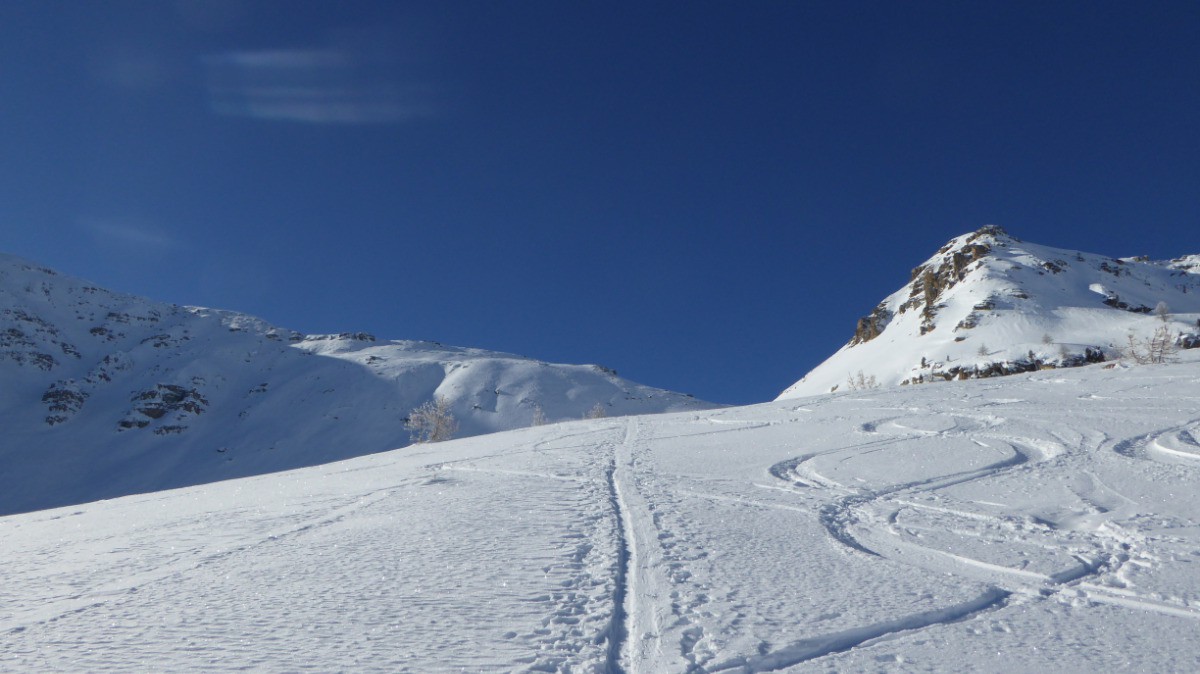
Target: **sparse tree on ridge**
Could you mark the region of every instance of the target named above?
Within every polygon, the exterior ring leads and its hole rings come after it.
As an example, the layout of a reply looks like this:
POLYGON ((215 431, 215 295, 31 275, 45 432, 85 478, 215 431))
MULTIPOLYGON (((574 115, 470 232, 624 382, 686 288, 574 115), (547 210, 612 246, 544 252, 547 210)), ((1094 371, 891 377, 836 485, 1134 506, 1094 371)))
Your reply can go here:
POLYGON ((608 417, 607 411, 603 404, 598 402, 584 414, 583 419, 599 419, 608 417))

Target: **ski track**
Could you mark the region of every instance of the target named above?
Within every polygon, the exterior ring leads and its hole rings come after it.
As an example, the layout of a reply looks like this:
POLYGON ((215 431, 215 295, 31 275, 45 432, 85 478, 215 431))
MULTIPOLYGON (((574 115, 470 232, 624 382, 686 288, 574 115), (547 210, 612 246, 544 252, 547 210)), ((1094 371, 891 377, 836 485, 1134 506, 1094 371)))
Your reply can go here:
POLYGON ((614 586, 612 594, 612 616, 604 636, 607 642, 604 667, 606 674, 626 674, 622 662, 629 631, 629 614, 628 603, 636 599, 628 593, 629 572, 632 561, 630 550, 630 526, 627 513, 616 479, 617 450, 614 446, 613 460, 606 475, 610 498, 610 503, 616 523, 616 542, 617 552, 614 565, 614 586))
POLYGON ((932 626, 958 622, 1003 605, 1012 594, 992 587, 976 598, 947 608, 922 612, 892 620, 797 641, 773 652, 748 658, 734 658, 708 668, 705 672, 735 672, 739 674, 754 674, 779 670, 829 655, 844 652, 882 638, 922 629, 932 626))
MULTIPOLYGON (((631 417, 628 422, 625 435, 614 449, 614 490, 617 495, 615 502, 625 523, 628 548, 625 645, 622 670, 630 674, 654 674, 658 672, 703 672, 699 662, 709 655, 704 647, 705 631, 700 613, 709 600, 707 594, 698 588, 689 597, 679 586, 692 578, 687 564, 706 555, 689 549, 686 538, 663 526, 663 513, 680 513, 678 496, 692 493, 684 490, 672 490, 668 495, 656 494, 652 500, 641 489, 643 474, 639 467, 639 455, 643 450, 639 420, 631 417)), ((720 495, 694 494, 699 497, 723 500, 720 495)), ((739 499, 730 499, 744 504, 760 505, 739 499)))
POLYGON ((657 558, 650 555, 651 542, 648 538, 655 526, 647 523, 650 507, 638 493, 635 470, 636 466, 635 447, 639 437, 639 419, 632 417, 625 421, 623 437, 613 446, 610 484, 615 515, 623 532, 618 573, 620 592, 614 594, 614 602, 624 606, 620 613, 624 623, 614 627, 606 671, 634 674, 662 671, 663 657, 661 626, 655 601, 658 597, 661 580, 657 578, 657 558))
POLYGON ((700 592, 685 605, 678 585, 690 577, 684 553, 677 547, 676 534, 663 527, 662 514, 669 511, 678 512, 676 500, 650 499, 642 493, 638 455, 642 450, 640 422, 631 417, 624 439, 617 449, 617 484, 629 526, 630 552, 630 577, 628 606, 629 624, 626 654, 629 674, 687 671, 694 671, 697 663, 697 647, 704 637, 704 628, 694 614, 707 602, 707 596, 700 592))
MULTIPOLYGON (((820 507, 820 521, 834 539, 853 550, 874 556, 880 554, 865 546, 849 533, 849 527, 857 522, 854 512, 860 507, 891 496, 931 491, 998 474, 1002 470, 1022 465, 1030 460, 1030 453, 1012 445, 1014 451, 1012 458, 991 464, 979 469, 902 484, 884 489, 850 494, 820 507)), ((819 455, 809 454, 772 465, 768 472, 777 478, 798 486, 820 485, 845 493, 851 490, 810 470, 806 471, 802 468, 803 464, 819 455), (793 477, 797 474, 803 475, 807 480, 793 477)), ((843 452, 854 448, 845 448, 834 451, 843 452)), ((832 452, 825 452, 819 456, 826 456, 832 452)))
POLYGON ((1177 465, 1200 466, 1200 419, 1193 419, 1183 424, 1129 438, 1113 444, 1113 451, 1118 454, 1130 458, 1177 465))
MULTIPOLYGON (((831 538, 850 551, 943 573, 950 573, 993 586, 979 598, 947 608, 798 641, 776 651, 749 658, 736 658, 712 667, 707 672, 735 671, 746 674, 778 670, 861 646, 886 635, 969 619, 977 614, 1007 604, 1014 593, 1041 600, 1067 590, 1087 600, 1200 621, 1200 610, 1146 597, 1094 582, 1103 574, 1115 574, 1130 555, 1113 552, 1131 548, 1118 534, 1094 531, 1093 557, 1073 554, 1076 564, 1055 573, 1039 573, 999 565, 904 541, 879 528, 879 522, 859 515, 870 506, 885 503, 900 507, 936 511, 983 523, 1002 522, 1004 518, 917 502, 912 499, 956 485, 992 477, 1039 462, 1051 461, 1069 452, 1058 435, 1055 442, 990 434, 971 434, 973 443, 987 447, 979 438, 1004 441, 1013 451, 1013 457, 977 469, 871 490, 849 488, 804 466, 811 460, 837 453, 867 454, 885 449, 879 441, 802 455, 776 463, 766 472, 790 487, 781 491, 810 495, 822 489, 837 496, 819 508, 819 520, 831 538), (880 545, 865 544, 854 532, 859 528, 880 545)), ((1182 426, 1144 435, 1116 444, 1116 453, 1132 457, 1200 466, 1200 420, 1182 426)), ((894 440, 918 437, 947 437, 964 434, 957 421, 951 432, 909 428, 897 423, 899 416, 862 423, 857 430, 866 435, 882 435, 881 428, 889 427, 894 440)), ((1092 486, 1088 494, 1110 494, 1127 504, 1134 503, 1085 470, 1084 474, 1092 486)), ((1035 543, 1049 550, 1070 549, 1062 543, 1035 543)), ((1076 494, 1101 514, 1109 511, 1081 494, 1076 494)), ((1098 446, 1108 439, 1102 436, 1091 444, 1098 446)), ((894 510, 888 520, 893 523, 900 510, 894 510)))

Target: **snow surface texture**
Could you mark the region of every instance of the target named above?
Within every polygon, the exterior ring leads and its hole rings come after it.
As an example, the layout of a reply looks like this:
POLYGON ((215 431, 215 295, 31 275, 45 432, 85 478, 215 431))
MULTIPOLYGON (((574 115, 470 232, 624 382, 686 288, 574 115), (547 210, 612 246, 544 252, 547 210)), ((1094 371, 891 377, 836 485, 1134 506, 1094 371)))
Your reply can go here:
POLYGON ((971 671, 994 672, 1198 671, 1200 663, 1200 362, 1160 366, 1093 366, 958 383, 845 393, 724 410, 565 423, 414 447, 306 469, 0 518, 5 583, 0 588, 0 669, 8 671, 117 671, 594 672, 971 671))
POLYGON ((396 448, 410 443, 403 421, 410 410, 438 395, 449 397, 463 436, 529 426, 539 407, 547 421, 577 419, 598 403, 611 416, 715 407, 690 397, 629 382, 607 368, 591 365, 555 365, 509 354, 413 341, 380 341, 363 333, 305 336, 238 313, 165 304, 109 291, 14 257, 0 255, 0 450, 0 513, 10 513, 306 466, 396 448))
POLYGON ((1022 242, 993 225, 955 238, 912 272, 912 280, 860 320, 854 339, 778 396, 780 400, 850 389, 994 376, 1048 368, 1066 367, 1119 358, 1132 336, 1143 343, 1162 325, 1187 346, 1200 346, 1200 254, 1160 263, 1140 258, 1118 259, 1022 242), (1168 315, 1155 313, 1163 302, 1168 315))

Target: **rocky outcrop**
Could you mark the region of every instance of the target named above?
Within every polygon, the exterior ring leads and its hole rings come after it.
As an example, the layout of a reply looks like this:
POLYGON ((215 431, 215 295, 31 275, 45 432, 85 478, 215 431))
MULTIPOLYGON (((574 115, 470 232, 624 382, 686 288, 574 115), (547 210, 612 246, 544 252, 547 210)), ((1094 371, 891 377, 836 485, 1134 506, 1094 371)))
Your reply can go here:
POLYGON ((940 363, 932 365, 928 373, 922 373, 899 383, 905 385, 941 381, 979 379, 1052 369, 1078 367, 1090 364, 1106 362, 1107 358, 1104 349, 1097 347, 1087 347, 1082 354, 1069 354, 1055 358, 1042 358, 1030 352, 1026 358, 944 367, 940 363))
MULTIPOLYGON (((937 301, 944 292, 965 278, 972 263, 985 257, 992 249, 992 242, 987 237, 1006 237, 1016 241, 999 226, 987 225, 972 233, 961 246, 956 249, 953 242, 942 247, 935 256, 938 260, 915 267, 911 272, 908 299, 897 309, 900 314, 919 309, 922 315, 921 335, 935 329, 937 312, 939 308, 937 301)), ((868 315, 858 320, 850 345, 865 343, 879 336, 894 317, 885 303, 881 303, 868 315)))
POLYGON ((55 354, 77 359, 81 357, 79 350, 72 344, 61 338, 57 328, 45 320, 22 309, 1 309, 0 314, 0 358, 8 359, 20 365, 30 365, 42 371, 49 371, 59 366, 60 362, 55 354))
POLYGON ((932 331, 937 328, 936 316, 941 306, 937 301, 944 293, 966 277, 972 263, 987 256, 992 249, 993 242, 983 238, 1007 236, 1003 229, 990 224, 973 233, 957 248, 951 243, 939 250, 934 261, 915 267, 911 274, 909 298, 899 309, 900 313, 919 308, 922 316, 921 335, 932 331))
POLYGON ((1111 307, 1134 313, 1149 314, 1154 310, 1151 307, 1143 305, 1132 305, 1121 300, 1119 296, 1114 295, 1103 300, 1104 304, 1111 307))
POLYGON ((82 390, 73 380, 67 380, 53 383, 42 396, 41 401, 47 406, 49 414, 45 418, 45 422, 50 426, 67 421, 80 410, 88 396, 87 392, 82 390))
POLYGON ((299 340, 293 339, 290 341, 304 341, 308 342, 321 341, 343 340, 367 342, 375 342, 376 338, 373 334, 362 332, 342 332, 344 333, 313 335, 305 335, 299 340))
POLYGON ((893 315, 886 305, 881 303, 869 315, 859 319, 856 328, 854 336, 850 341, 850 345, 865 343, 879 336, 891 320, 893 315))
MULTIPOLYGON (((130 413, 117 424, 120 430, 145 427, 156 421, 171 415, 176 419, 186 418, 185 415, 199 415, 205 412, 209 403, 196 387, 190 388, 180 385, 159 383, 154 388, 135 393, 129 400, 135 404, 130 413)), ((187 426, 173 424, 179 427, 167 432, 182 432, 187 426)))
MULTIPOLYGON (((937 300, 949 289, 965 278, 972 263, 985 257, 992 249, 992 242, 986 237, 1006 237, 1015 241, 1000 226, 988 225, 971 234, 957 249, 953 242, 942 247, 935 256, 936 261, 918 266, 911 271, 908 299, 898 307, 897 313, 903 314, 911 310, 920 310, 922 315, 922 335, 936 328, 936 317, 939 306, 937 300)), ((879 336, 895 316, 885 303, 880 304, 869 314, 859 319, 853 336, 849 342, 850 346, 868 342, 879 336)))

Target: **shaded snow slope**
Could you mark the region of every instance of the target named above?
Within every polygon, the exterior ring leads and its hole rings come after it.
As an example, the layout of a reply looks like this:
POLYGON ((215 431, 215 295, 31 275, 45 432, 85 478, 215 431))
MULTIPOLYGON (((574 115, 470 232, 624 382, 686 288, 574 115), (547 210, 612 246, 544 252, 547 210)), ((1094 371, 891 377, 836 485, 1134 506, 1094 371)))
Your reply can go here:
POLYGON ((1200 346, 1200 256, 1193 255, 1162 263, 1139 258, 1117 259, 1023 242, 992 225, 954 239, 913 271, 910 282, 879 304, 869 315, 860 320, 852 340, 779 396, 784 399, 855 388, 994 376, 1053 367, 1066 367, 1119 358, 1132 333, 1138 342, 1148 340, 1165 321, 1155 312, 1161 302, 1169 312, 1164 325, 1183 346, 1200 346))
POLYGON ((1200 363, 1166 366, 1081 368, 943 385, 847 393, 715 411, 564 423, 399 450, 317 467, 0 518, 5 583, 0 588, 0 669, 11 671, 210 671, 503 672, 796 672, 857 671, 995 672, 1194 671, 1200 659, 1200 428, 1200 363))
POLYGON ((529 426, 538 406, 549 421, 578 418, 599 402, 610 416, 714 407, 686 396, 629 382, 600 366, 550 364, 509 354, 408 341, 381 341, 362 333, 308 337, 235 312, 172 305, 116 293, 13 257, 0 255, 0 450, 0 514, 317 464, 408 445, 404 419, 410 410, 438 394, 450 398, 463 436, 529 426))

